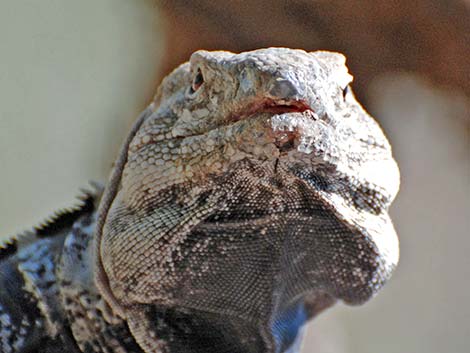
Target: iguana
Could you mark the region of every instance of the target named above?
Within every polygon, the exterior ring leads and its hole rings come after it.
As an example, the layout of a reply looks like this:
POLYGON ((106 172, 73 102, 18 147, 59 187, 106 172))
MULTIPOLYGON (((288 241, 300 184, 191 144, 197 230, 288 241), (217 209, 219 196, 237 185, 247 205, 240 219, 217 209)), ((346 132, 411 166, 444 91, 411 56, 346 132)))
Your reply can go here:
POLYGON ((363 303, 376 293, 389 278, 398 261, 398 241, 387 211, 399 188, 399 173, 389 144, 380 127, 357 102, 349 87, 352 77, 348 72, 343 54, 323 51, 309 52, 284 48, 271 48, 242 53, 197 51, 163 80, 153 101, 136 121, 122 147, 104 191, 98 186, 83 195, 81 207, 60 213, 27 235, 21 236, 3 245, 0 267, 0 352, 147 352, 151 353, 222 352, 298 352, 304 323, 339 300, 351 304, 363 303))

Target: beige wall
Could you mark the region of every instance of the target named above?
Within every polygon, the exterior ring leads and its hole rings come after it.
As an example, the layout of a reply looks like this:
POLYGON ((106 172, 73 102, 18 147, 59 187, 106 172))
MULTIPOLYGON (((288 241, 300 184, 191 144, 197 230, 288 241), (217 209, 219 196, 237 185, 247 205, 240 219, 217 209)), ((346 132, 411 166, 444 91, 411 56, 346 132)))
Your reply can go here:
POLYGON ((105 180, 116 152, 132 120, 150 101, 157 83, 155 79, 161 51, 161 37, 154 0, 41 0, 0 0, 0 222, 2 235, 12 234, 25 229, 29 225, 36 224, 55 209, 71 205, 79 187, 86 186, 89 179, 105 180))
MULTIPOLYGON (((132 120, 150 99, 156 86, 155 77, 162 46, 159 22, 153 0, 21 0, 0 0, 0 234, 9 235, 35 224, 52 211, 70 204, 79 187, 86 185, 88 179, 104 180, 123 137, 132 120)), ((459 117, 470 114, 457 99, 405 76, 379 80, 371 90, 376 111, 390 137, 402 171, 402 190, 392 212, 401 240, 401 261, 393 281, 373 300, 361 308, 335 307, 310 324, 304 352, 333 353, 396 353, 400 352, 461 353, 468 351, 470 344, 470 312, 468 302, 470 295, 470 156, 469 127, 459 117)))

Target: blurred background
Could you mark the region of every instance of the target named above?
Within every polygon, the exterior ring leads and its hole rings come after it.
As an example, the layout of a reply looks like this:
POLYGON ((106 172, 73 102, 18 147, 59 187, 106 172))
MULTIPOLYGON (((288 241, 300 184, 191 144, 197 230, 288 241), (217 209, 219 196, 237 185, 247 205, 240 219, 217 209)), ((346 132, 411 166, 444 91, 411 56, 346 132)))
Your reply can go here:
POLYGON ((325 49, 340 51, 348 56, 348 65, 355 76, 354 90, 368 110, 379 120, 390 139, 402 173, 401 191, 391 210, 401 242, 401 260, 394 277, 374 299, 360 308, 337 305, 310 322, 302 353, 396 353, 400 352, 461 353, 470 351, 470 5, 467 0, 395 0, 391 1, 357 0, 236 1, 222 2, 199 0, 84 0, 80 1, 46 0, 0 0, 0 234, 5 238, 38 223, 54 210, 73 205, 79 187, 86 186, 88 180, 106 180, 117 150, 133 120, 151 99, 161 78, 196 49, 223 49, 238 51, 270 46, 286 46, 310 50, 325 49))

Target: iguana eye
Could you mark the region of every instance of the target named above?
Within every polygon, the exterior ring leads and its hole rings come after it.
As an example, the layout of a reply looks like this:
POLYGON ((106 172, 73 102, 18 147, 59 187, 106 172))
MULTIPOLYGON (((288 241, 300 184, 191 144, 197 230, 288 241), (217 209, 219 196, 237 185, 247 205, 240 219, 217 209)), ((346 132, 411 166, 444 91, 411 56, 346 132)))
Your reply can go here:
POLYGON ((198 68, 197 73, 192 83, 190 88, 190 92, 191 94, 196 92, 202 85, 204 82, 204 78, 200 69, 199 70, 198 68))

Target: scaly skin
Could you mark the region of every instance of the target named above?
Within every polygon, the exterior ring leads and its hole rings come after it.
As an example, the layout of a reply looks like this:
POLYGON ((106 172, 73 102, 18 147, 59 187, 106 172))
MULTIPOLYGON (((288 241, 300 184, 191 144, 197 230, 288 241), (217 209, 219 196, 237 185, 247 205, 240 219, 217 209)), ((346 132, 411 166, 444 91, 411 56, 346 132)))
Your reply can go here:
MULTIPOLYGON (((58 239, 52 253, 61 253, 60 261, 54 260, 57 291, 49 295, 50 307, 56 305, 59 324, 42 330, 40 336, 56 338, 63 326, 68 328, 64 334, 83 351, 142 351, 155 353, 192 352, 294 352, 298 350, 302 327, 305 322, 338 300, 351 304, 362 304, 378 291, 390 276, 398 260, 398 241, 387 211, 398 190, 399 174, 388 143, 379 126, 362 108, 347 87, 351 80, 341 54, 326 52, 308 52, 282 48, 270 48, 239 54, 199 51, 164 79, 153 102, 136 122, 122 148, 98 209, 76 219, 72 231, 58 239)), ((8 257, 5 263, 17 265, 18 255, 8 257)))

